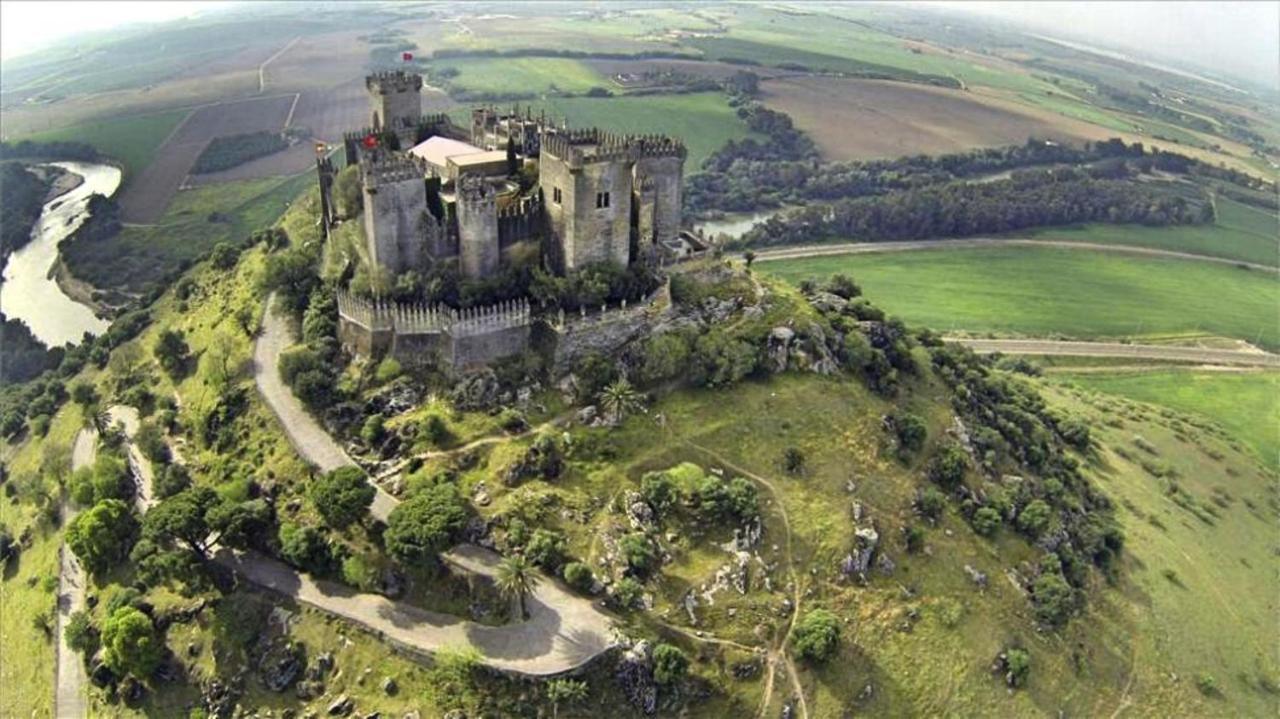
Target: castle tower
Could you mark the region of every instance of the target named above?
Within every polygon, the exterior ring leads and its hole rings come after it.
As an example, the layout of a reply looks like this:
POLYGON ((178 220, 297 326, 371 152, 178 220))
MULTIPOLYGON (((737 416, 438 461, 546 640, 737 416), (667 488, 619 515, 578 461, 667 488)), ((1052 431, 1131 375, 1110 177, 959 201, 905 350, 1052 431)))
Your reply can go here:
POLYGON ((682 145, 664 138, 644 138, 635 142, 635 162, 632 169, 633 202, 636 208, 635 223, 637 250, 642 257, 651 260, 655 257, 659 243, 674 239, 679 235, 682 219, 682 174, 686 151, 682 145))
POLYGON ((428 212, 426 179, 426 168, 412 156, 398 155, 381 155, 364 160, 361 165, 363 185, 363 213, 370 263, 395 274, 424 266, 426 233, 424 226, 428 212))
POLYGON ((549 133, 542 139, 539 166, 539 185, 542 192, 550 233, 559 255, 556 259, 561 271, 573 270, 589 264, 606 261, 625 266, 630 263, 632 182, 630 157, 622 138, 595 130, 574 130, 549 133))
POLYGON ((329 230, 336 222, 337 214, 333 199, 332 190, 336 176, 336 171, 332 162, 326 155, 324 145, 320 144, 316 149, 316 160, 320 199, 321 223, 327 239, 329 230))
POLYGON ((416 129, 422 117, 420 92, 423 84, 421 75, 398 70, 374 73, 366 77, 366 86, 370 97, 372 126, 375 131, 390 130, 397 134, 402 148, 411 147, 415 142, 416 129))
POLYGON ((490 276, 498 270, 501 260, 495 192, 491 185, 482 178, 474 175, 462 175, 458 180, 458 187, 456 209, 458 229, 460 263, 463 276, 469 279, 480 279, 490 276))

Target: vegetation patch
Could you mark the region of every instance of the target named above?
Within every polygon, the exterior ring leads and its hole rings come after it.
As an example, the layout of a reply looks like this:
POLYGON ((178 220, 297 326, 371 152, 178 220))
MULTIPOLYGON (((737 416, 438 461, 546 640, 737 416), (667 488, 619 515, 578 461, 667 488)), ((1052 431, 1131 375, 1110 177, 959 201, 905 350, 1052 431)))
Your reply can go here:
POLYGON ((40 142, 71 141, 86 143, 94 147, 102 154, 121 161, 126 183, 150 164, 160 146, 177 126, 186 118, 191 110, 175 110, 152 114, 106 119, 33 134, 22 138, 40 142))

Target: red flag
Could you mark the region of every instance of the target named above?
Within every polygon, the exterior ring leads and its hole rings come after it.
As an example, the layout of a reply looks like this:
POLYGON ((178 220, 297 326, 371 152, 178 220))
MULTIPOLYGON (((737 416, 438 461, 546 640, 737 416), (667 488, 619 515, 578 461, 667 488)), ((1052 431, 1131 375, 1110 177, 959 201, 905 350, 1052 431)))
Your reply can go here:
POLYGON ((404 62, 408 62, 412 61, 414 57, 412 52, 402 52, 402 59, 404 62))
POLYGON ((365 148, 372 149, 377 147, 378 143, 377 137, 373 134, 368 134, 363 140, 363 145, 365 148))

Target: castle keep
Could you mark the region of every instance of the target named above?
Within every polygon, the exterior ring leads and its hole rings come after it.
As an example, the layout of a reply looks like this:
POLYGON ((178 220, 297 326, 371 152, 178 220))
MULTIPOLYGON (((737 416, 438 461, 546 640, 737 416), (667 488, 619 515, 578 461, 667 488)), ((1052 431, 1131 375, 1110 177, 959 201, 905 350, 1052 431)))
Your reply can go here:
MULTIPOLYGON (((346 162, 359 168, 367 258, 373 268, 393 277, 412 271, 422 274, 450 268, 469 281, 491 279, 512 260, 515 247, 525 246, 547 270, 564 274, 597 263, 653 263, 680 235, 684 146, 673 138, 614 134, 598 129, 559 128, 528 111, 500 114, 491 107, 473 110, 470 128, 459 127, 444 115, 424 116, 421 111, 422 76, 401 71, 377 73, 365 79, 371 102, 371 126, 345 135, 346 162)), ((527 302, 458 311, 447 307, 403 307, 344 294, 339 297, 341 337, 348 350, 367 355, 390 353, 403 361, 419 361, 430 355, 454 370, 466 370, 527 349, 534 319, 527 302)), ((325 227, 334 221, 332 190, 335 169, 328 160, 318 161, 325 227)))

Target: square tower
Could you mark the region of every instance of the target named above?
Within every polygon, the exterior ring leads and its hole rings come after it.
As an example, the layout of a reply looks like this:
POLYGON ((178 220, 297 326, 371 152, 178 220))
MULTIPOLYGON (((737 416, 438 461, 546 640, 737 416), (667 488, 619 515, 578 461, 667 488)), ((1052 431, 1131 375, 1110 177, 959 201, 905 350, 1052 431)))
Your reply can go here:
POLYGON ((394 275, 423 266, 427 258, 425 222, 428 216, 426 167, 413 156, 397 155, 375 155, 364 159, 361 164, 363 191, 363 214, 369 258, 373 266, 383 268, 394 275))
POLYGON ((398 70, 374 73, 366 77, 366 87, 369 93, 371 109, 371 126, 375 131, 390 130, 399 137, 401 147, 411 147, 415 141, 416 130, 422 118, 420 93, 423 83, 421 75, 398 70))
POLYGON ((593 129, 560 131, 542 138, 539 166, 539 181, 551 236, 559 255, 557 264, 566 272, 589 264, 608 261, 625 267, 631 260, 632 173, 630 160, 624 138, 593 129))

